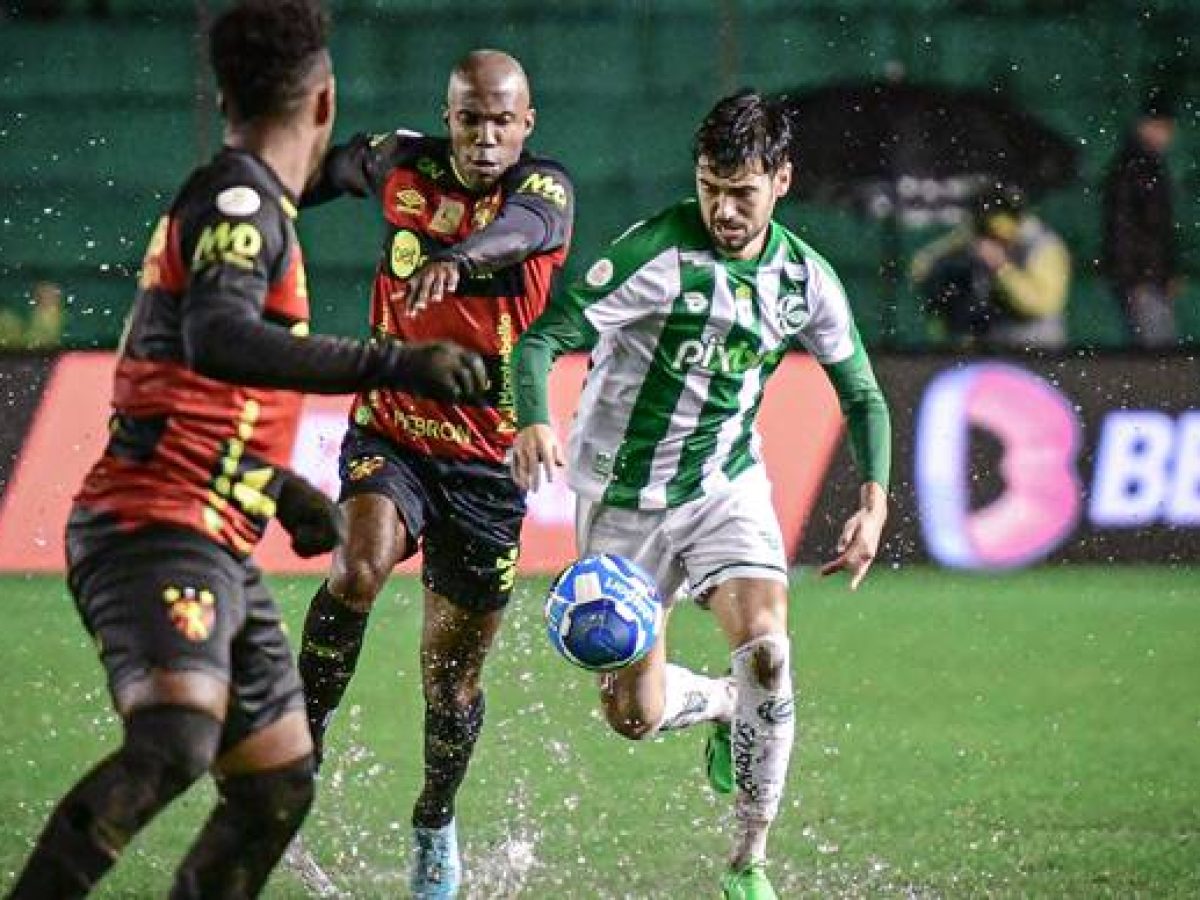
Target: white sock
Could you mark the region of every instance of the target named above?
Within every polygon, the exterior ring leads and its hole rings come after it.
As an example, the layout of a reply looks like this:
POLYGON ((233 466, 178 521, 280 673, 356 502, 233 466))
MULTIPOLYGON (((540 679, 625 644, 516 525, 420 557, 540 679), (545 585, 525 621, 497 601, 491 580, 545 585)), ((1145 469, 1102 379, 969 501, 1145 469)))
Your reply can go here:
POLYGON ((685 728, 706 721, 730 721, 733 714, 735 694, 731 678, 712 678, 701 675, 681 666, 666 664, 665 671, 664 704, 663 715, 656 732, 685 728))
POLYGON ((739 827, 733 853, 733 864, 738 868, 755 859, 765 858, 767 832, 778 811, 794 739, 794 704, 790 667, 790 644, 785 634, 769 634, 742 645, 732 655, 732 666, 737 692, 731 735, 735 779, 737 786, 734 812, 739 827))

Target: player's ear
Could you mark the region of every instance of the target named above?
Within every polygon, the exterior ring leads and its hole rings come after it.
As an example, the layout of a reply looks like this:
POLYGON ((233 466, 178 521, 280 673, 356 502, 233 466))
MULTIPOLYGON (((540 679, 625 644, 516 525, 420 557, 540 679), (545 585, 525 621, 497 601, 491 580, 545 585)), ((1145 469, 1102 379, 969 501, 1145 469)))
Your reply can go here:
POLYGON ((792 177, 792 165, 789 160, 785 160, 773 177, 774 194, 777 200, 784 197, 790 189, 792 177))
POLYGON ((218 111, 222 117, 227 118, 229 114, 228 105, 223 92, 217 92, 217 107, 218 111))
POLYGON ((336 111, 336 81, 331 77, 317 92, 315 100, 314 123, 317 127, 323 128, 331 124, 336 111))
POLYGON ((536 119, 536 109, 531 107, 526 111, 524 125, 524 136, 529 137, 532 133, 535 127, 536 119))
POLYGON ((450 118, 450 111, 448 107, 443 107, 442 112, 442 120, 445 125, 449 128, 450 118))

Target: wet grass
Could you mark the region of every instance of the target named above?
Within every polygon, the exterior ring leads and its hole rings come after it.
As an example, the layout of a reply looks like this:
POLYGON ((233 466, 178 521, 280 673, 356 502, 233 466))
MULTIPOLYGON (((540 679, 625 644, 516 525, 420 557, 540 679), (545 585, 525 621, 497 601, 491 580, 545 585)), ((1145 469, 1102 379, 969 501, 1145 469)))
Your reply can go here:
MULTIPOLYGON (((1200 569, 1074 567, 985 579, 920 569, 876 573, 859 594, 803 577, 795 581, 792 623, 801 730, 789 796, 772 842, 774 879, 782 897, 1188 897, 1200 895, 1200 569)), ((701 784, 701 733, 683 734, 637 746, 609 734, 597 718, 591 679, 554 657, 540 631, 540 582, 524 584, 488 673, 489 719, 458 812, 468 871, 467 897, 671 898, 716 896, 729 806, 701 784)), ((403 897, 409 810, 420 772, 420 704, 415 652, 418 621, 416 582, 399 579, 376 613, 360 672, 333 731, 318 804, 306 827, 308 842, 351 897, 403 897)), ((3 892, 57 796, 117 739, 99 667, 58 579, 0 578, 6 638, 0 645, 0 810, 0 885, 3 892)), ((109 898, 164 896, 172 868, 213 797, 205 784, 153 824, 97 894, 109 898)), ((672 654, 693 665, 724 670, 726 653, 708 615, 684 608, 671 621, 672 654)), ((275 581, 288 620, 297 628, 314 581, 275 581)), ((304 896, 289 874, 279 873, 266 894, 277 899, 304 896)))

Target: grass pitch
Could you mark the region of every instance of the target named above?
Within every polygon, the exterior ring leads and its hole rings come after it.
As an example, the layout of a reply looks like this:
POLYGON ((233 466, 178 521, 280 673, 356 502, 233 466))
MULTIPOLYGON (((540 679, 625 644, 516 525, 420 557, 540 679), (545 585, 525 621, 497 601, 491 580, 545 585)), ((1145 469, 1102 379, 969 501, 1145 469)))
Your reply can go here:
MULTIPOLYGON (((802 575, 793 584, 792 624, 800 732, 788 796, 772 842, 772 874, 781 897, 1200 897, 1200 569, 1063 567, 997 578, 963 576, 927 569, 875 572, 859 593, 802 575)), ((541 631, 541 580, 524 582, 488 671, 488 722, 458 807, 470 898, 716 898, 729 804, 706 789, 701 769, 703 733, 695 731, 636 745, 608 733, 597 714, 592 679, 555 657, 541 631)), ((360 671, 333 729, 317 807, 305 826, 308 842, 350 897, 404 897, 409 813, 420 771, 417 584, 399 578, 377 607, 360 671)), ((6 637, 0 645, 0 810, 0 892, 5 891, 56 798, 116 740, 117 730, 95 657, 59 579, 0 578, 6 637)), ((213 798, 204 784, 154 822, 96 894, 104 899, 165 896, 172 869, 213 798)), ((689 607, 672 617, 672 656, 719 673, 727 654, 710 616, 689 607)), ((295 630, 316 582, 279 578, 275 590, 295 630)), ((302 898, 298 883, 281 870, 267 889, 270 898, 302 898)))

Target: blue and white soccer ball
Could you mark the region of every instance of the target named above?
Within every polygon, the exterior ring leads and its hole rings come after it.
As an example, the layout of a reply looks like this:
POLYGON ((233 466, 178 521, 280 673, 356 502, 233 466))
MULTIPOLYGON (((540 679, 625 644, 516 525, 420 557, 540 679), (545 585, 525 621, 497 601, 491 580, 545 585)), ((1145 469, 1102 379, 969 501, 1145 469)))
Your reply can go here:
POLYGON ((642 658, 653 646, 662 628, 664 613, 661 597, 653 579, 641 568, 625 558, 610 553, 580 558, 559 574, 549 591, 544 609, 548 636, 555 649, 571 663, 593 672, 623 668, 642 658))

